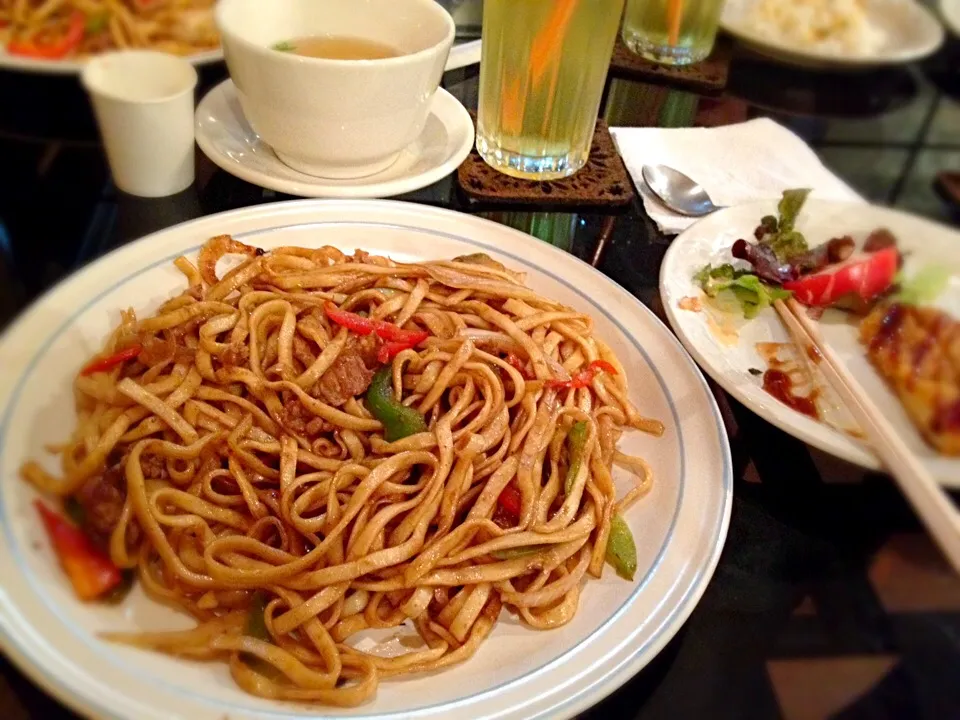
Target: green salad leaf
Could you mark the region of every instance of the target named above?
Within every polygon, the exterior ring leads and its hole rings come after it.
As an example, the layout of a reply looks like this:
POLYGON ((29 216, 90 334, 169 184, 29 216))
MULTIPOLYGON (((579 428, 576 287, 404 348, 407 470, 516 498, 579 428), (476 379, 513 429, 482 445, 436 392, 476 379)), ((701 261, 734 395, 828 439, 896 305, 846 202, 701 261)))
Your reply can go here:
POLYGON ((775 300, 790 298, 790 292, 763 282, 757 275, 746 270, 736 268, 729 263, 715 267, 707 265, 694 276, 694 280, 708 297, 715 298, 721 293, 730 292, 738 302, 745 318, 752 319, 762 310, 771 306, 775 300))
POLYGON ((808 248, 807 242, 803 234, 795 230, 784 232, 782 231, 773 236, 767 241, 770 246, 781 262, 788 262, 793 258, 807 252, 808 248))
POLYGON ((784 191, 781 199, 778 205, 779 218, 778 227, 780 234, 788 233, 794 230, 797 218, 808 197, 812 189, 794 189, 784 191))
POLYGON ((694 275, 694 280, 701 289, 710 297, 715 297, 721 291, 727 288, 732 281, 736 279, 739 275, 748 274, 749 271, 743 270, 738 270, 731 264, 728 263, 714 267, 710 264, 707 265, 694 275))
POLYGON ((935 264, 931 264, 923 267, 910 278, 906 278, 901 275, 897 281, 900 287, 895 299, 900 303, 917 306, 930 305, 945 291, 953 274, 951 268, 935 264))
POLYGON ((808 251, 808 244, 803 234, 795 229, 797 219, 811 191, 807 189, 795 189, 784 191, 778 205, 778 217, 766 216, 761 220, 761 227, 765 230, 760 242, 769 246, 781 262, 788 262, 793 258, 808 251))

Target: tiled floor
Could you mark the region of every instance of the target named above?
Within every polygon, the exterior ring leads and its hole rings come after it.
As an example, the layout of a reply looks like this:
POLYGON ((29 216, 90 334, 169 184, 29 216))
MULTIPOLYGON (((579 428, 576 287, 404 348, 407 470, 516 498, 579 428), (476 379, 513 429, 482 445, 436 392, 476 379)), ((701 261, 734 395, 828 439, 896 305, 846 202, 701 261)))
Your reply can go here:
POLYGON ((955 688, 960 656, 960 579, 953 573, 925 534, 906 533, 892 536, 875 555, 865 590, 876 595, 878 617, 861 617, 860 622, 890 626, 890 647, 863 648, 832 630, 829 616, 836 608, 824 612, 811 597, 804 598, 796 608, 784 634, 795 636, 783 645, 790 649, 768 660, 766 669, 784 720, 895 720, 915 717, 952 719, 959 717, 955 688), (902 712, 891 707, 893 697, 903 700, 902 712), (942 668, 942 677, 928 671, 930 667, 942 668))
POLYGON ((903 534, 892 537, 877 555, 870 569, 869 578, 872 586, 887 613, 917 613, 960 612, 960 580, 951 570, 941 555, 931 544, 929 537, 917 534, 903 534))
POLYGON ((772 661, 768 663, 768 672, 778 698, 784 720, 821 720, 838 716, 845 709, 852 706, 882 679, 896 663, 896 658, 891 656, 857 656, 841 658, 772 661))

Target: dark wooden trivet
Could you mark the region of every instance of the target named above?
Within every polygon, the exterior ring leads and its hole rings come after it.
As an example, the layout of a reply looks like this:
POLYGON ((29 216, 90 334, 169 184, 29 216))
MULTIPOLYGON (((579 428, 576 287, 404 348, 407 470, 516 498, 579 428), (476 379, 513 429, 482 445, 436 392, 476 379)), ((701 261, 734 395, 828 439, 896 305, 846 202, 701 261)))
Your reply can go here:
POLYGON ((560 180, 545 182, 523 180, 502 174, 485 163, 475 149, 460 166, 457 173, 459 186, 471 201, 491 205, 521 204, 556 207, 617 208, 629 205, 634 197, 633 186, 605 122, 598 119, 588 162, 576 175, 560 180))
POLYGON ((629 50, 620 38, 618 39, 611 59, 610 72, 611 76, 640 81, 652 84, 693 91, 703 94, 720 94, 727 85, 732 54, 732 45, 728 39, 721 37, 717 41, 712 54, 705 60, 697 64, 685 66, 672 66, 658 64, 645 59, 629 50))

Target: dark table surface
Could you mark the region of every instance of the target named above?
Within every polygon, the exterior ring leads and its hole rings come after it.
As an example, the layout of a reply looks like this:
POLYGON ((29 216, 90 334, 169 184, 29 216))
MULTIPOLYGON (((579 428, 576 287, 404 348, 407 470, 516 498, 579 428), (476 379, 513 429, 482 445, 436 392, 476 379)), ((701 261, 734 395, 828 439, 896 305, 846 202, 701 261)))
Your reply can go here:
MULTIPOLYGON (((720 564, 705 595, 687 624, 652 664, 584 717, 753 719, 766 720, 928 718, 935 720, 960 717, 960 581, 949 570, 891 481, 819 454, 771 426, 717 390, 734 453, 735 497, 729 534, 720 564)), ((960 51, 956 42, 922 65, 854 75, 814 74, 780 67, 737 53, 726 93, 716 99, 618 79, 611 80, 603 113, 611 125, 717 125, 770 116, 804 137, 834 171, 870 200, 956 224, 959 217, 933 188, 937 172, 960 169, 960 51)), ((88 106, 76 79, 0 74, 0 254, 0 322, 6 323, 54 282, 106 252, 150 232, 203 215, 288 198, 230 177, 200 156, 196 184, 176 197, 152 201, 129 197, 113 190, 88 106)), ((530 207, 488 212, 468 205, 451 177, 400 199, 481 214, 531 233, 593 263, 659 313, 658 270, 669 239, 658 234, 638 203, 612 219, 596 213, 555 213, 530 207)), ((41 692, 0 655, 0 718, 58 720, 75 717, 41 692)), ((476 68, 448 73, 443 84, 469 107, 476 107, 476 68)), ((226 76, 222 65, 203 69, 200 93, 226 76)))

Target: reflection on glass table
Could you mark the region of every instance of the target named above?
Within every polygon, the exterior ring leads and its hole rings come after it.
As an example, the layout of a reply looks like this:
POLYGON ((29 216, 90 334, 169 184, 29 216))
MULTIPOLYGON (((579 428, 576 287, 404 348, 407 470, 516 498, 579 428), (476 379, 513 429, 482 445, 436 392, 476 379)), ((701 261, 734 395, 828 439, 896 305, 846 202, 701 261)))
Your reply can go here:
POLYGON ((480 37, 483 7, 483 0, 436 0, 450 12, 457 26, 457 40, 475 39, 480 37))

